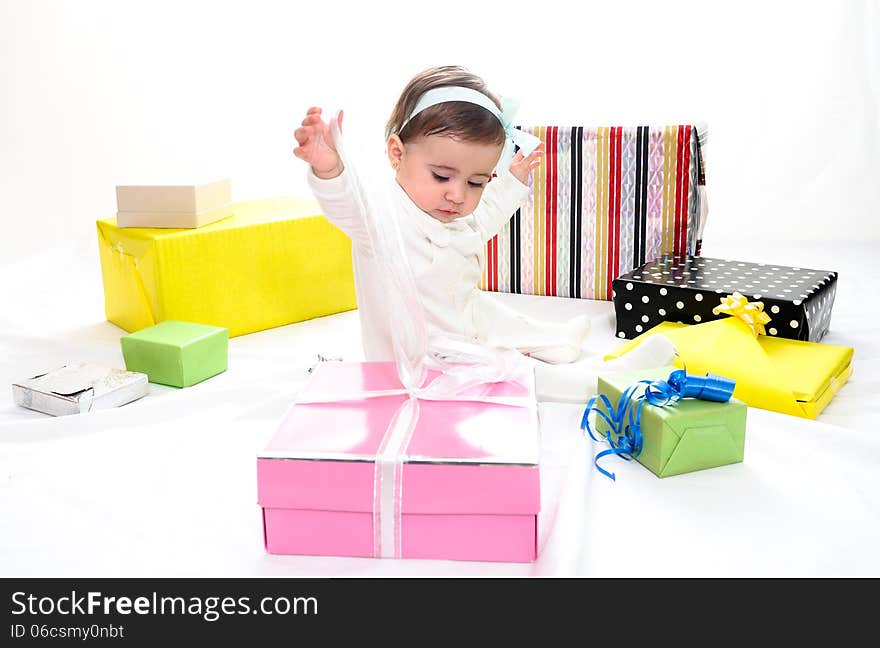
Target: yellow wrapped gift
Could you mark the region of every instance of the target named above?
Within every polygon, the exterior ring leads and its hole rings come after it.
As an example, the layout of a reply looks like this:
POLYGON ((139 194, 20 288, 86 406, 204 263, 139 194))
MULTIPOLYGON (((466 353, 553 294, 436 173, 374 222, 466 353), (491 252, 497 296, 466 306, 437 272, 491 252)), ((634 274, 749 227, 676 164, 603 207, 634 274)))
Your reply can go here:
MULTIPOLYGON (((736 380, 735 397, 753 407, 811 419, 817 417, 852 374, 853 348, 763 335, 764 326, 770 319, 762 313, 761 302, 750 302, 728 310, 729 304, 722 303, 717 310, 733 316, 697 325, 664 322, 619 347, 604 358, 608 360, 622 356, 653 335, 663 335, 673 344, 678 355, 675 365, 697 375, 710 372, 736 380)), ((733 299, 745 299, 735 293, 733 299)))
POLYGON ((350 239, 323 216, 316 201, 279 198, 233 203, 234 216, 194 229, 119 228, 114 217, 96 221, 107 319, 131 333, 169 319, 193 322, 227 328, 231 337, 356 308, 350 239))

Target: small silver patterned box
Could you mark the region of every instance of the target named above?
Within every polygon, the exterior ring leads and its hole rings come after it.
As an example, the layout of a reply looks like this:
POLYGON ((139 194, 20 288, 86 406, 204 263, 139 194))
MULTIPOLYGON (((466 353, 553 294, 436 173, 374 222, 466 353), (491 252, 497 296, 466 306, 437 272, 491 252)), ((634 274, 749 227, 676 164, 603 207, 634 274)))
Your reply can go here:
POLYGON ((129 403, 146 395, 149 391, 147 374, 133 372, 86 363, 68 364, 45 374, 41 374, 12 385, 15 404, 20 406, 55 416, 60 416, 116 407, 129 403))

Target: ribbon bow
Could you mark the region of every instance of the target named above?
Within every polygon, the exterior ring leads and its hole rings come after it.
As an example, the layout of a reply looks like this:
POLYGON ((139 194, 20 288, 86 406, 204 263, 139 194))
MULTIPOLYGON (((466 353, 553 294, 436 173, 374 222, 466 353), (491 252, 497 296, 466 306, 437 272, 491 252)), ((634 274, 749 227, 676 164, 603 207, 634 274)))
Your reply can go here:
POLYGON ((610 428, 603 437, 611 447, 598 453, 594 458, 594 464, 601 473, 615 481, 616 475, 599 466, 599 459, 607 455, 616 455, 628 461, 641 453, 643 446, 643 436, 641 430, 641 414, 645 403, 658 407, 666 407, 677 403, 684 398, 723 402, 729 401, 735 388, 735 380, 709 373, 704 376, 688 374, 683 370, 674 370, 667 380, 641 380, 627 388, 621 396, 616 409, 612 407, 609 399, 603 394, 593 396, 587 404, 581 423, 581 429, 586 430, 592 440, 599 441, 589 423, 588 416, 593 411, 603 418, 610 428), (645 385, 643 394, 635 396, 641 385, 645 385))
POLYGON ((685 398, 694 398, 701 400, 720 402, 728 402, 732 396, 735 388, 736 381, 716 374, 708 373, 703 376, 695 374, 688 374, 683 368, 672 372, 667 380, 642 381, 648 383, 645 392, 645 399, 652 405, 660 407, 675 403, 685 398))
MULTIPOLYGON (((524 156, 528 156, 541 142, 540 138, 515 127, 513 123, 514 118, 520 107, 520 103, 518 99, 506 97, 502 99, 502 113, 498 117, 504 129, 506 135, 509 142, 517 146, 522 152, 524 156)), ((505 157, 502 154, 502 162, 505 157)))
POLYGON ((726 314, 740 319, 747 324, 755 336, 766 334, 765 325, 772 320, 763 310, 764 305, 761 301, 749 302, 746 297, 738 292, 721 299, 721 303, 712 310, 712 314, 726 314))

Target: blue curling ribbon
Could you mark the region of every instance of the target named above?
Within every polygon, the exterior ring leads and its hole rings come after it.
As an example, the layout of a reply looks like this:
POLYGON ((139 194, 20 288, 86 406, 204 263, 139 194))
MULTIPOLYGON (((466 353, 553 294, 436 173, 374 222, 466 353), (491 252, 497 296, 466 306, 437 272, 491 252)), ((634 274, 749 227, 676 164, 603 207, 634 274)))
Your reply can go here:
POLYGON ((616 410, 612 408, 610 401, 604 394, 595 395, 589 400, 581 422, 581 430, 585 429, 593 440, 599 441, 592 430, 588 420, 590 412, 594 411, 605 420, 610 429, 604 436, 610 447, 598 453, 594 458, 594 464, 601 473, 616 481, 616 475, 599 466, 599 459, 607 455, 614 454, 628 461, 641 453, 643 443, 640 422, 642 408, 646 401, 642 396, 636 398, 637 405, 632 407, 634 393, 642 383, 647 383, 652 381, 640 381, 626 389, 620 398, 616 410), (605 412, 597 406, 597 402, 605 407, 605 412))
POLYGON ((642 452, 643 440, 640 423, 642 410, 645 403, 658 407, 665 407, 676 404, 685 397, 717 402, 727 402, 732 396, 735 386, 735 380, 709 373, 704 376, 688 374, 683 369, 672 372, 667 380, 642 380, 627 388, 621 396, 616 409, 612 407, 609 399, 601 394, 594 396, 588 401, 581 423, 581 429, 586 431, 593 440, 599 441, 588 422, 589 412, 594 411, 605 420, 610 429, 604 436, 610 447, 598 453, 594 459, 595 466, 604 475, 615 481, 617 476, 599 466, 599 459, 608 455, 616 455, 626 460, 636 457, 642 452), (634 396, 642 384, 646 385, 643 394, 634 396))
POLYGON ((730 400, 735 388, 735 380, 714 374, 708 373, 704 376, 693 374, 688 374, 682 369, 672 372, 667 380, 639 381, 648 385, 645 390, 645 397, 650 404, 660 407, 677 402, 684 398, 690 398, 718 402, 726 402, 730 400))

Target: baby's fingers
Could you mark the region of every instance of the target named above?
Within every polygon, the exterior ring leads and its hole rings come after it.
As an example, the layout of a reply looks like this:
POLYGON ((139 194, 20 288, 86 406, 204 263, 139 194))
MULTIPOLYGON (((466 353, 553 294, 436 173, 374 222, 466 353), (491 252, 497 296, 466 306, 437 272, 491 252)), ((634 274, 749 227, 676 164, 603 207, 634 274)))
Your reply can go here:
POLYGON ((539 149, 536 149, 536 150, 529 154, 528 158, 526 159, 536 159, 541 157, 544 155, 544 151, 539 149))
POLYGON ((302 121, 302 126, 311 126, 323 123, 320 113, 316 113, 314 114, 308 114, 302 121))
POLYGON ((296 140, 301 146, 307 143, 311 137, 310 133, 310 129, 304 127, 295 129, 294 136, 296 140))
POLYGON ((540 165, 542 157, 544 156, 544 151, 539 148, 530 153, 525 159, 526 162, 529 166, 529 168, 533 168, 536 166, 540 165))
POLYGON ((539 157, 544 154, 544 142, 540 142, 536 147, 527 157, 532 158, 536 156, 539 157))

